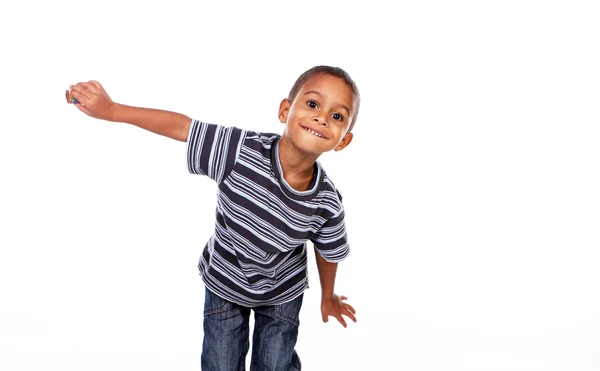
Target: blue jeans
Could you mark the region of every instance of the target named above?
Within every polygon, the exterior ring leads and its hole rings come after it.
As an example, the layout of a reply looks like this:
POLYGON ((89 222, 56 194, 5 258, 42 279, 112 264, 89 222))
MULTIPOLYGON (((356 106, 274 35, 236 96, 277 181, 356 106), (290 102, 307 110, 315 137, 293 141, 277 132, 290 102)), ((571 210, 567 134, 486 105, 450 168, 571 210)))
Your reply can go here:
MULTIPOLYGON (((206 289, 204 308, 204 319, 203 323, 204 333, 203 346, 201 358, 201 370, 206 371, 244 371, 246 357, 249 347, 249 318, 251 309, 228 301, 206 289)), ((291 301, 280 305, 253 307, 254 319, 253 348, 251 358, 251 371, 276 371, 301 370, 301 364, 298 355, 294 349, 298 336, 299 314, 302 303, 303 295, 291 301)))

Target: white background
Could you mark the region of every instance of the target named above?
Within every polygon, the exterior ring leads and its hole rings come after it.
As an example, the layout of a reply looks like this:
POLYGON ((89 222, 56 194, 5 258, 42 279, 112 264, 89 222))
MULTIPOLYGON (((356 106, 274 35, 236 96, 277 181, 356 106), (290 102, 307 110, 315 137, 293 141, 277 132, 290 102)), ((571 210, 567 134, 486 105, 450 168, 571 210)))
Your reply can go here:
POLYGON ((178 111, 198 119, 255 130, 281 132, 276 109, 299 74, 318 63, 346 68, 358 84, 364 99, 352 144, 342 152, 323 155, 321 161, 344 196, 352 253, 339 267, 336 291, 349 297, 359 320, 345 329, 333 320, 325 325, 320 319, 318 275, 311 252, 309 272, 312 284, 305 296, 297 348, 306 370, 600 370, 600 71, 600 13, 595 1, 419 1, 402 3, 331 1, 262 2, 108 1, 4 1, 0 7, 1 54, 0 145, 0 370, 198 370, 201 347, 203 290, 196 263, 213 225, 216 187, 210 180, 187 173, 184 144, 130 126, 91 119, 64 101, 68 85, 96 78, 116 102, 178 111))

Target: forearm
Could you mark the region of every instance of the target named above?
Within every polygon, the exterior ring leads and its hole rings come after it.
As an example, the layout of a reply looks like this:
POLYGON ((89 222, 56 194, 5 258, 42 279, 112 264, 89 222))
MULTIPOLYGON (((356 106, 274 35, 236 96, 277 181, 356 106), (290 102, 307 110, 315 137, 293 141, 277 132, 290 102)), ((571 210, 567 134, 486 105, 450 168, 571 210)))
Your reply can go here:
POLYGON ((335 281, 337 269, 338 264, 328 262, 321 256, 319 252, 315 249, 316 262, 319 273, 322 293, 322 298, 326 298, 333 296, 334 292, 335 281))
POLYGON ((191 119, 185 115, 174 112, 156 109, 136 107, 119 104, 115 104, 111 117, 111 121, 128 123, 157 134, 181 141, 187 141, 187 137, 191 119))

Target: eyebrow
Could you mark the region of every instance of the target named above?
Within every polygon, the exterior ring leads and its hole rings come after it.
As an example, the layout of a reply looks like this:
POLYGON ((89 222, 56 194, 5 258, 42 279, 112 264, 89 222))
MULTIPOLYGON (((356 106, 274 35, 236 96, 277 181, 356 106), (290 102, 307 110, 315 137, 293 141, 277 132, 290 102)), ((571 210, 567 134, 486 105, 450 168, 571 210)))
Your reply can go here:
MULTIPOLYGON (((313 90, 309 90, 311 91, 308 91, 303 95, 312 94, 310 93, 315 94, 321 97, 323 97, 323 96, 320 92, 313 90)), ((343 104, 340 104, 341 108, 345 109, 346 110, 348 115, 350 115, 350 111, 348 107, 343 104)))

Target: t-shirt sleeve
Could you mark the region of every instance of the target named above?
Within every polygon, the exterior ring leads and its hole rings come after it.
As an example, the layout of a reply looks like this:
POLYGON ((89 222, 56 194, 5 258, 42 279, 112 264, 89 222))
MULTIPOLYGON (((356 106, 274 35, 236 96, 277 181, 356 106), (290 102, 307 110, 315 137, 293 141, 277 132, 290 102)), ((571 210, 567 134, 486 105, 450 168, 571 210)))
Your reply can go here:
POLYGON ((326 261, 333 263, 341 262, 343 260, 348 256, 350 248, 349 247, 344 217, 344 211, 343 206, 338 213, 326 221, 322 227, 317 231, 311 240, 319 253, 326 261))
POLYGON ((219 183, 224 180, 231 171, 237 159, 244 131, 235 127, 225 127, 203 122, 197 120, 193 120, 189 128, 187 144, 187 163, 189 172, 193 174, 205 175, 219 183))

